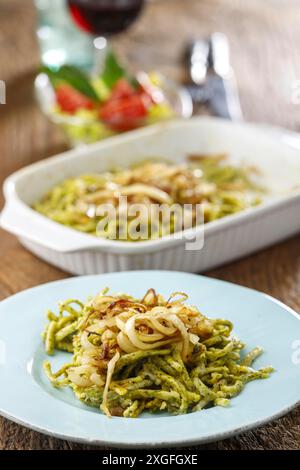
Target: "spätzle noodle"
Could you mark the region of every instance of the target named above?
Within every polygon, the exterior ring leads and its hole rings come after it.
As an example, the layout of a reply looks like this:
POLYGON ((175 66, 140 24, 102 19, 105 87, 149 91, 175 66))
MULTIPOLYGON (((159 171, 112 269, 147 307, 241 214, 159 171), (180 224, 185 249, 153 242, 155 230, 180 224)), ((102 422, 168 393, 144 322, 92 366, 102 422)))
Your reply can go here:
POLYGON ((39 201, 34 204, 33 208, 42 214, 57 222, 77 230, 109 239, 125 241, 138 241, 159 238, 194 226, 230 215, 261 203, 261 189, 252 181, 253 169, 232 166, 227 163, 224 155, 205 156, 193 155, 188 163, 177 165, 154 161, 146 161, 134 167, 107 172, 81 175, 64 181, 53 188, 39 201), (171 208, 165 217, 153 210, 154 206, 171 208), (109 204, 114 210, 116 217, 106 217, 106 208, 109 204), (133 216, 131 210, 135 211, 138 204, 143 206, 143 211, 133 216), (127 210, 120 201, 127 197, 127 210))
POLYGON ((72 299, 59 304, 59 314, 47 313, 49 322, 42 336, 47 354, 53 354, 55 349, 73 352, 72 361, 53 374, 49 361, 45 362, 44 367, 46 374, 54 387, 71 387, 78 398, 88 405, 100 408, 109 416, 137 417, 142 411, 155 412, 161 411, 178 414, 201 410, 208 406, 229 406, 229 399, 240 393, 249 381, 267 378, 273 369, 268 367, 257 370, 252 369, 252 362, 263 353, 261 348, 256 348, 245 355, 240 355, 245 345, 231 335, 233 325, 228 320, 210 319, 201 314, 197 308, 185 303, 188 297, 183 293, 174 293, 166 300, 150 288, 141 300, 125 295, 108 295, 105 289, 85 304, 72 299))

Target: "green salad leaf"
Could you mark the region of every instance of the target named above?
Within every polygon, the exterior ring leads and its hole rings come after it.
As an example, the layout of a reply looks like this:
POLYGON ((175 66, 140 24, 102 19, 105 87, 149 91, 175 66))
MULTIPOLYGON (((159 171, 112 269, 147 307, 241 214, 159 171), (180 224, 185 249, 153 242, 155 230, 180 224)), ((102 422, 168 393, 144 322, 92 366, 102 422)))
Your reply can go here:
POLYGON ((70 85, 77 90, 92 100, 96 102, 100 101, 99 97, 91 83, 87 75, 81 70, 74 66, 70 65, 65 65, 56 70, 54 70, 46 66, 42 66, 42 72, 46 73, 51 81, 52 85, 55 87, 60 83, 66 83, 70 85))
POLYGON ((125 69, 120 63, 116 55, 113 50, 109 49, 106 55, 103 70, 100 76, 102 80, 109 89, 112 89, 114 86, 121 78, 125 78, 134 88, 137 88, 138 84, 135 78, 128 74, 128 73, 125 69))
POLYGON ((107 53, 105 59, 103 71, 101 77, 106 86, 112 88, 118 80, 125 77, 126 75, 125 69, 121 66, 114 52, 110 49, 107 53))

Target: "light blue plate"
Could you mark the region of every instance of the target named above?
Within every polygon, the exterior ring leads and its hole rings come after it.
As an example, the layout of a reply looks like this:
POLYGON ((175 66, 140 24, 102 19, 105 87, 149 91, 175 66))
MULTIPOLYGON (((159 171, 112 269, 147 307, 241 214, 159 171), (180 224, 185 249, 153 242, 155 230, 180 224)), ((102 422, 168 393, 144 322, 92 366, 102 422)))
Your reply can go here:
MULTIPOLYGON (((220 281, 190 274, 164 271, 118 272, 105 275, 79 277, 47 284, 20 293, 0 303, 0 345, 2 364, 0 368, 0 413, 11 420, 38 431, 64 439, 100 445, 124 447, 138 447, 188 445, 222 439, 261 425, 286 413, 300 403, 300 354, 299 350, 300 324, 297 314, 276 300, 255 291, 220 281), (106 286, 110 286, 113 292, 126 292, 136 296, 142 296, 148 288, 152 287, 166 296, 175 291, 183 291, 189 294, 189 302, 197 305, 204 314, 210 317, 223 317, 234 322, 234 331, 247 345, 247 350, 257 345, 263 346, 266 353, 256 361, 255 367, 271 365, 277 370, 267 379, 250 383, 240 395, 232 400, 228 408, 215 407, 199 412, 178 416, 162 416, 144 415, 136 419, 108 418, 97 411, 82 404, 75 398, 70 390, 56 390, 50 386, 42 371, 42 363, 45 358, 40 334, 45 324, 45 310, 56 309, 58 301, 74 297, 84 300, 106 286)), ((68 358, 68 354, 57 353, 51 360, 55 369, 68 358)))

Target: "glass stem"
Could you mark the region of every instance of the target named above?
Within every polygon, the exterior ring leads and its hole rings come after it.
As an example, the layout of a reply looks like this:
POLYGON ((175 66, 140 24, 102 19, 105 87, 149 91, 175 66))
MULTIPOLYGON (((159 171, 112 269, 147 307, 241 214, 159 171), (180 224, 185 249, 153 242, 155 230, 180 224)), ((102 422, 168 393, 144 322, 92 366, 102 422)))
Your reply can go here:
POLYGON ((95 57, 94 64, 92 70, 92 75, 97 76, 99 76, 103 68, 104 63, 108 48, 108 41, 105 37, 101 36, 94 38, 93 43, 95 51, 95 57))

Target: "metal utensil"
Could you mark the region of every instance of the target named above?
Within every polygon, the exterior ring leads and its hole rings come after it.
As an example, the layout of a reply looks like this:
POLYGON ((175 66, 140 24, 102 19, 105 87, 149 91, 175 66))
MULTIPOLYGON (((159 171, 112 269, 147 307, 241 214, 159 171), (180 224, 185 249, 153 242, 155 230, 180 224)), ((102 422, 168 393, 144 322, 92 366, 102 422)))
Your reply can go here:
POLYGON ((226 36, 221 33, 215 33, 207 40, 199 40, 195 41, 188 47, 186 57, 189 75, 189 83, 185 86, 192 98, 194 105, 194 110, 206 104, 208 104, 213 114, 227 119, 238 120, 242 120, 242 113, 239 100, 235 76, 230 64, 229 44, 226 36))
POLYGON ((228 39, 223 33, 213 33, 210 39, 210 44, 209 65, 212 71, 212 72, 207 81, 207 86, 209 89, 209 102, 211 109, 215 115, 232 120, 243 120, 242 114, 235 76, 234 72, 230 64, 230 53, 228 39))
POLYGON ((191 96, 194 105, 203 105, 209 98, 205 84, 209 65, 210 47, 209 41, 204 39, 193 41, 189 46, 186 51, 185 57, 188 74, 188 82, 185 87, 191 96))

